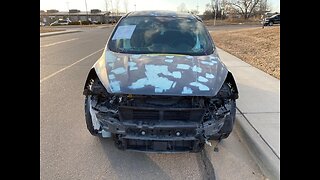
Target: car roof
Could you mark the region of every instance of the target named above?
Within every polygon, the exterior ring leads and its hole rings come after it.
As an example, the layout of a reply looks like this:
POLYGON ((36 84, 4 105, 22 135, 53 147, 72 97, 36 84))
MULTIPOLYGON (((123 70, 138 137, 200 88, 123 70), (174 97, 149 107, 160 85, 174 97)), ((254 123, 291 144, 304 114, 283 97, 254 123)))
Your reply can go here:
POLYGON ((172 11, 164 10, 150 10, 146 11, 137 11, 131 12, 126 15, 127 17, 138 16, 149 16, 166 17, 173 17, 184 18, 197 19, 201 21, 201 19, 199 17, 189 13, 185 13, 172 11))

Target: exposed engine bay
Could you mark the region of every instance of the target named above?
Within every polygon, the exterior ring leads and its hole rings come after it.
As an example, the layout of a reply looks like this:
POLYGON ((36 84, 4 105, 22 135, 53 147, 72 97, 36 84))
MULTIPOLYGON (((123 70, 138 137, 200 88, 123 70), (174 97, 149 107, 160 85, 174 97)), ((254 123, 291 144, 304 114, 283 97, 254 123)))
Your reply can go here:
POLYGON ((226 120, 234 122, 235 110, 235 97, 229 84, 224 83, 217 95, 212 97, 198 96, 176 96, 154 95, 111 94, 109 94, 98 78, 91 80, 88 87, 84 92, 87 98, 85 107, 90 114, 94 130, 97 134, 103 137, 113 137, 118 148, 125 150, 149 151, 164 152, 177 152, 181 151, 198 152, 202 150, 207 140, 217 135, 223 126, 226 120))

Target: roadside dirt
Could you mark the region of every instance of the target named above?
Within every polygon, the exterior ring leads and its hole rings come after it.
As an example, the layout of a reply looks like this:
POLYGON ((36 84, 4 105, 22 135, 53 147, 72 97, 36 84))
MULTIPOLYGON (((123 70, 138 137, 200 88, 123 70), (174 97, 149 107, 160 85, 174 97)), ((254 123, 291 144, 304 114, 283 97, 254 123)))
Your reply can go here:
POLYGON ((242 19, 227 19, 225 20, 217 19, 215 23, 213 19, 209 19, 211 20, 204 20, 203 22, 206 26, 210 26, 214 25, 214 24, 218 26, 221 25, 233 25, 242 24, 253 25, 257 25, 261 24, 260 21, 261 20, 253 19, 246 20, 242 19))
POLYGON ((276 26, 272 27, 243 29, 239 30, 221 31, 210 32, 217 47, 218 47, 236 56, 244 61, 261 70, 279 79, 280 79, 280 26, 276 26))
POLYGON ((61 31, 65 31, 65 29, 60 29, 52 28, 44 27, 40 27, 40 33, 52 32, 61 31))

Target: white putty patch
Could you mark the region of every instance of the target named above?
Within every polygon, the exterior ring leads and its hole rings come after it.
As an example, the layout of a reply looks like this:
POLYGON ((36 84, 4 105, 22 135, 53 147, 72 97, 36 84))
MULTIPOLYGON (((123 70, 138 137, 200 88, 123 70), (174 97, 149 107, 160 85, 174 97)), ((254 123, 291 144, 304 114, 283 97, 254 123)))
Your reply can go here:
POLYGON ((214 63, 212 62, 205 61, 201 61, 200 60, 201 64, 205 64, 208 65, 213 66, 214 63))
POLYGON ((109 77, 110 80, 115 79, 115 75, 114 74, 110 74, 109 77))
POLYGON ((210 56, 210 60, 218 60, 218 57, 214 56, 210 56))
POLYGON ((114 63, 109 63, 108 66, 112 68, 114 67, 114 63))
POLYGON ((130 67, 129 69, 130 71, 135 70, 137 70, 139 68, 135 66, 134 67, 130 67))
POLYGON ((198 79, 198 81, 203 82, 208 82, 208 79, 202 76, 199 76, 198 79))
POLYGON ((146 72, 145 73, 147 77, 145 78, 140 79, 135 82, 133 82, 131 86, 128 87, 131 89, 137 89, 142 88, 146 86, 150 85, 155 87, 155 92, 159 93, 162 92, 163 92, 171 88, 173 83, 173 81, 171 81, 167 78, 163 77, 160 77, 159 74, 167 75, 169 76, 173 76, 173 73, 170 73, 168 70, 168 66, 160 65, 145 65, 146 72))
POLYGON ((177 69, 182 69, 186 70, 190 68, 190 65, 184 64, 178 64, 177 67, 177 69))
POLYGON ((192 71, 200 73, 202 72, 202 68, 198 67, 196 65, 192 67, 192 71))
POLYGON ((193 56, 186 56, 187 59, 193 59, 193 56))
POLYGON ((180 79, 182 75, 181 76, 181 72, 177 71, 174 71, 172 74, 173 77, 175 78, 179 78, 180 79))
POLYGON ((205 74, 206 78, 211 78, 211 79, 215 77, 213 76, 215 75, 207 73, 205 74))
POLYGON ((106 53, 106 62, 114 62, 116 60, 116 56, 114 56, 112 52, 108 51, 106 53))
POLYGON ((175 78, 181 78, 181 72, 177 71, 175 71, 172 73, 168 70, 168 66, 164 65, 145 65, 146 72, 145 73, 147 77, 151 77, 153 78, 160 77, 157 75, 162 74, 167 76, 171 76, 175 78))
POLYGON ((136 65, 138 63, 134 62, 128 62, 128 65, 131 67, 136 65))
POLYGON ((139 89, 144 87, 148 85, 154 86, 156 89, 158 93, 159 91, 160 93, 160 89, 164 90, 162 92, 166 90, 170 89, 173 83, 173 81, 171 81, 166 78, 162 77, 157 77, 159 78, 144 78, 140 79, 135 82, 133 82, 131 86, 128 87, 131 89, 139 89))
POLYGON ((118 67, 120 68, 117 68, 110 71, 116 74, 121 74, 127 71, 122 67, 118 67))
POLYGON ((113 92, 120 92, 120 81, 111 81, 109 84, 111 89, 112 89, 113 92))
POLYGON ((199 88, 199 90, 204 91, 209 91, 209 88, 205 85, 201 84, 203 83, 196 82, 193 82, 189 84, 191 85, 199 88))
POLYGON ((155 78, 151 79, 153 78, 149 79, 148 77, 148 85, 154 86, 154 87, 163 89, 165 91, 171 88, 171 87, 173 83, 173 81, 171 81, 168 79, 164 77, 158 77, 160 78, 155 78))
POLYGON ((131 89, 139 89, 145 87, 146 84, 147 86, 148 82, 147 78, 143 78, 141 79, 140 79, 135 82, 133 82, 131 86, 128 87, 131 89))
POLYGON ((129 70, 132 71, 132 70, 136 70, 139 68, 135 66, 138 64, 135 62, 128 62, 129 70))
POLYGON ((191 88, 188 87, 184 87, 182 92, 180 93, 185 94, 192 94, 192 92, 193 92, 191 88))
POLYGON ((175 56, 166 56, 166 58, 173 58, 175 56))
POLYGON ((173 61, 173 59, 165 59, 165 62, 172 63, 173 61))

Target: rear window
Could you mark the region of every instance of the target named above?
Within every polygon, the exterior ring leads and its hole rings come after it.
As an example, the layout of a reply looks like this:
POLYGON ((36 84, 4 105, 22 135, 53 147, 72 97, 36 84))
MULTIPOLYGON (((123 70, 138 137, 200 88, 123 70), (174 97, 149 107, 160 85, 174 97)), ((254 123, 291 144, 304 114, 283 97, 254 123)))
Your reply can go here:
POLYGON ((202 23, 195 19, 186 18, 162 17, 133 16, 122 19, 116 28, 110 39, 108 46, 111 51, 123 53, 138 54, 165 53, 176 54, 199 55, 213 54, 213 45, 209 34, 202 23))

